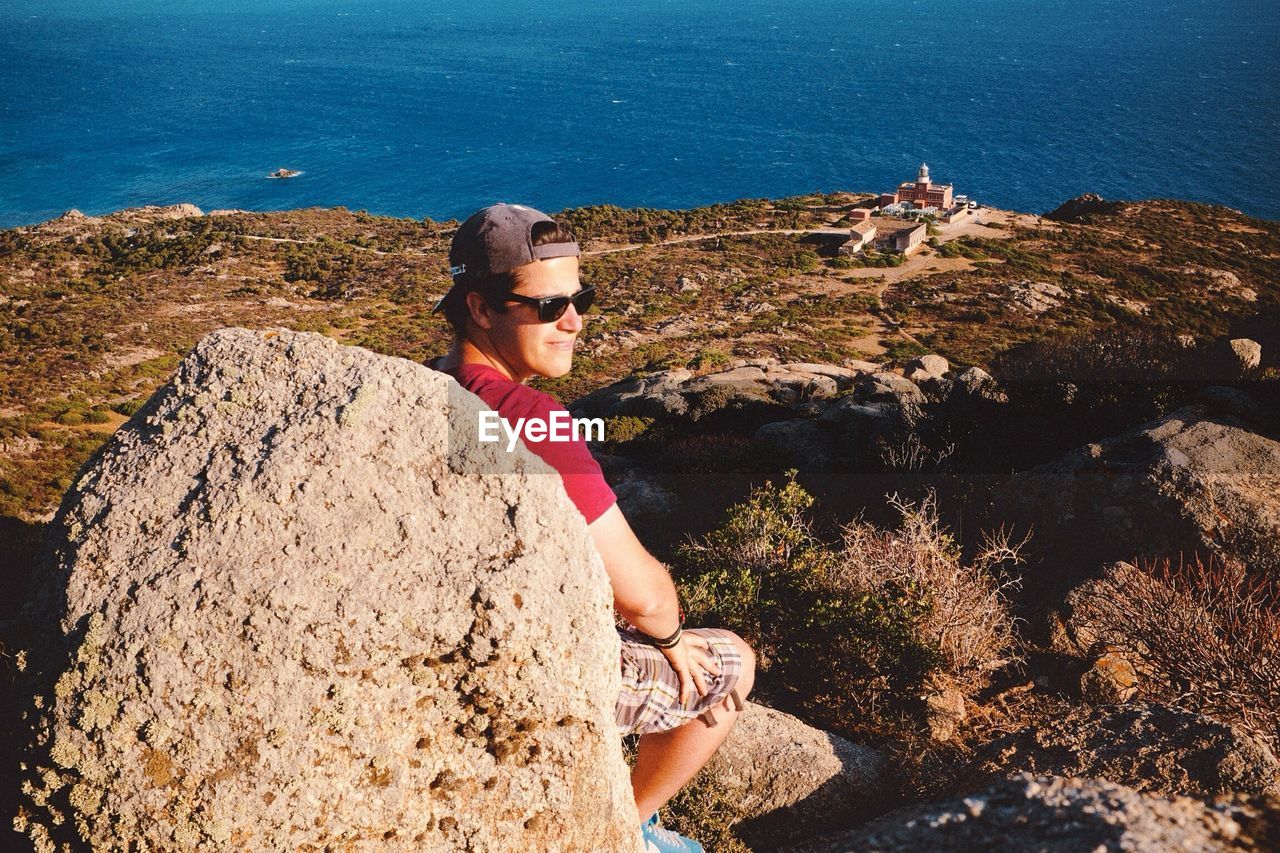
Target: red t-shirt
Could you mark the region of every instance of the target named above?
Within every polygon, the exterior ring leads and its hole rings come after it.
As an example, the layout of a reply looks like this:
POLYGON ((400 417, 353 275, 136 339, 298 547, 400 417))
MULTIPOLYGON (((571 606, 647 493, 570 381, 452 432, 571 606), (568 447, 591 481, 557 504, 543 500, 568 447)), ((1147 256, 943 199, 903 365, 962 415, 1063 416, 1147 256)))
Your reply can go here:
MULTIPOLYGON (((530 440, 522 431, 520 438, 527 448, 560 474, 567 494, 589 524, 597 519, 616 502, 616 496, 605 480, 600 466, 591 455, 584 440, 580 437, 569 441, 530 440)), ((508 379, 490 365, 465 364, 446 372, 514 427, 520 418, 535 418, 549 423, 552 411, 568 412, 549 395, 508 379)), ((501 434, 504 448, 507 440, 505 430, 501 434)), ((436 369, 431 361, 428 366, 436 369)))

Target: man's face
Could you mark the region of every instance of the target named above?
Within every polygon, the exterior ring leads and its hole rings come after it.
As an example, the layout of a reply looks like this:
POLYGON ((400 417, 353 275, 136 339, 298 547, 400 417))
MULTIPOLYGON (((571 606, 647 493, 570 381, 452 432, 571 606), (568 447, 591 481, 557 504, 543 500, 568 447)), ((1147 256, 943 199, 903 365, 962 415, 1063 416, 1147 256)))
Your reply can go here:
MULTIPOLYGON (((571 303, 557 321, 545 323, 539 322, 537 306, 510 302, 505 313, 491 313, 492 326, 489 332, 490 338, 517 380, 521 381, 535 374, 552 378, 564 375, 571 369, 573 352, 577 336, 583 327, 583 320, 571 303)), ((575 294, 581 287, 579 280, 579 259, 575 257, 543 259, 514 270, 515 285, 512 292, 535 298, 575 294)))

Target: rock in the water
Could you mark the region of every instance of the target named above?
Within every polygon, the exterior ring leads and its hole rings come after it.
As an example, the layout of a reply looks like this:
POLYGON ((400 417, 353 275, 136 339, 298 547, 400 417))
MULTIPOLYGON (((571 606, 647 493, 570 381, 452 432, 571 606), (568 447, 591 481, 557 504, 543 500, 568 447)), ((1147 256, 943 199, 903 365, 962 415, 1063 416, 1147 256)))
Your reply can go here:
POLYGON ((1272 850, 1280 837, 1280 821, 1275 814, 1276 801, 1241 798, 1210 804, 1183 797, 1166 799, 1103 780, 1022 775, 958 799, 898 810, 865 826, 819 844, 807 844, 795 849, 831 853, 899 853, 903 851, 928 851, 932 853, 1028 853, 1097 853, 1101 851, 1131 851, 1135 853, 1168 853, 1173 850, 1206 853, 1246 850, 1272 850))
POLYGON ((705 771, 736 806, 736 812, 731 818, 736 832, 754 847, 768 848, 806 833, 811 835, 883 812, 890 802, 895 783, 888 761, 880 752, 809 726, 789 714, 748 702, 736 725, 705 771))
POLYGON ((1041 556, 1042 566, 1025 577, 1025 589, 1043 592, 1045 587, 1071 587, 1102 564, 1148 556, 1200 553, 1239 558, 1259 572, 1280 570, 1280 441, 1252 430, 1240 420, 1198 405, 1186 407, 1124 434, 1074 451, 1058 460, 1016 475, 996 491, 995 517, 1036 531, 1027 552, 1041 556))
POLYGON ((991 742, 980 749, 963 776, 960 790, 970 790, 1021 772, 1066 776, 1100 777, 1144 791, 1167 796, 1178 795, 1204 797, 1233 793, 1280 795, 1280 767, 1267 746, 1231 727, 1192 712, 1146 703, 1078 710, 1064 717, 1047 719, 991 742))
POLYGON ((38 846, 70 838, 101 849, 340 849, 381 846, 420 850, 638 849, 637 818, 613 714, 619 679, 609 585, 584 525, 552 471, 522 449, 513 458, 474 438, 480 402, 445 375, 407 360, 385 357, 314 334, 225 328, 204 338, 163 388, 83 468, 51 527, 53 544, 27 615, 41 635, 32 650, 30 685, 40 696, 28 710, 33 728, 21 824, 38 846))

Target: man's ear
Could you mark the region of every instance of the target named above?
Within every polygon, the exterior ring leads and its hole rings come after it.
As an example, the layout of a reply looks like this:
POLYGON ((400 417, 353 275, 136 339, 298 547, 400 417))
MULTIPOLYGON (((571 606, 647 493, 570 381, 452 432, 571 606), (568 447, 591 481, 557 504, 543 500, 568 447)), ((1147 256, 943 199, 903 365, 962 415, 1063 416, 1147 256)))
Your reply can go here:
POLYGON ((491 329, 493 325, 492 315, 494 310, 480 293, 471 290, 465 296, 465 300, 471 321, 478 327, 487 330, 491 329))

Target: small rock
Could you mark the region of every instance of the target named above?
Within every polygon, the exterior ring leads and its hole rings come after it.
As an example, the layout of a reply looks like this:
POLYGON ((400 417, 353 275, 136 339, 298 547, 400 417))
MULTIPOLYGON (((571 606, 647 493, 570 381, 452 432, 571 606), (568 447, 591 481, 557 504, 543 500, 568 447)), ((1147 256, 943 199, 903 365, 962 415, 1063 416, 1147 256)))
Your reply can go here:
POLYGON ((1133 697, 1137 689, 1137 674, 1132 664, 1117 651, 1110 650, 1098 658, 1090 669, 1081 676, 1080 683, 1081 694, 1085 700, 1093 704, 1122 704, 1133 697))
POLYGON ((940 377, 950 371, 950 365, 944 357, 934 354, 928 354, 909 360, 904 367, 904 375, 910 378, 913 371, 921 371, 924 375, 940 377))
POLYGON ((927 722, 931 739, 938 742, 948 741, 954 737, 959 727, 966 719, 966 705, 964 695, 953 687, 925 695, 927 722))
POLYGON ((1238 360, 1241 367, 1248 370, 1255 369, 1260 365, 1262 352, 1261 345, 1255 341, 1245 338, 1238 338, 1227 341, 1229 347, 1238 360))

